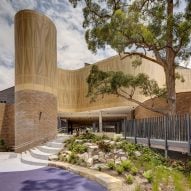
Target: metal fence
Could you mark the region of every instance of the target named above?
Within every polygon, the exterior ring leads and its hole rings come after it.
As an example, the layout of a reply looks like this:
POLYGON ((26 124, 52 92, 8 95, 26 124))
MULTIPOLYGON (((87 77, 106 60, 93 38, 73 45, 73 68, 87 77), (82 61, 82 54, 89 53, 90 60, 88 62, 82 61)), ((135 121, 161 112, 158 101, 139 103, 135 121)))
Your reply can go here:
POLYGON ((125 120, 124 123, 124 137, 127 138, 134 138, 134 142, 136 143, 138 138, 147 139, 147 142, 150 147, 150 140, 164 140, 166 149, 168 148, 168 141, 179 142, 186 142, 188 149, 189 152, 190 150, 191 128, 191 117, 188 113, 183 115, 176 115, 168 117, 164 116, 149 118, 141 119, 125 120))

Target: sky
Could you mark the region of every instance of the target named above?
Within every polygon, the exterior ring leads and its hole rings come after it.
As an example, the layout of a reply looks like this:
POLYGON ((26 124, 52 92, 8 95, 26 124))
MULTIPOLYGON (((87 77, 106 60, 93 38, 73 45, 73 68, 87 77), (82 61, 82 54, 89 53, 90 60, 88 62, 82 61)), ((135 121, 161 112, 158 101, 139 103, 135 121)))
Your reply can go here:
POLYGON ((19 10, 26 9, 30 9, 39 11, 43 13, 49 17, 55 24, 57 29, 57 59, 58 67, 65 69, 77 69, 83 67, 85 63, 93 63, 111 56, 116 55, 116 53, 111 48, 107 47, 106 50, 100 50, 95 54, 91 53, 88 49, 84 37, 84 30, 82 26, 83 18, 81 7, 74 9, 70 3, 66 0, 0 0, 0 90, 2 90, 12 86, 14 86, 14 16, 19 10))
MULTIPOLYGON (((66 0, 0 0, 0 90, 2 90, 12 86, 14 86, 14 21, 14 16, 19 10, 26 9, 30 9, 39 11, 43 13, 49 17, 55 24, 57 29, 57 61, 58 67, 65 69, 77 69, 83 67, 85 63, 94 63, 96 62, 117 54, 115 51, 108 47, 104 50, 100 50, 95 54, 91 53, 88 49, 85 40, 84 35, 85 31, 82 26, 83 18, 81 7, 74 9, 70 3, 66 0)), ((184 3, 180 6, 180 10, 184 9, 185 6, 184 3)), ((191 67, 191 61, 190 64, 191 67)))

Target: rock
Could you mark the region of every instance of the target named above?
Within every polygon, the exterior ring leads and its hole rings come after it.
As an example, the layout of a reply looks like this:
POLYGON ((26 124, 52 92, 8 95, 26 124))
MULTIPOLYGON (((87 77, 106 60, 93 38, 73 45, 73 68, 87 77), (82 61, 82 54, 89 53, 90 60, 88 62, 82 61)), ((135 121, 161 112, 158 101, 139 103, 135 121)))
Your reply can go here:
POLYGON ((136 157, 140 157, 141 155, 142 154, 138 151, 135 151, 134 153, 136 157))
POLYGON ((92 145, 88 146, 88 149, 91 150, 97 150, 98 148, 98 146, 96 145, 92 145))
POLYGON ((115 162, 114 159, 109 159, 108 158, 107 163, 111 163, 115 162))
POLYGON ((83 144, 85 145, 83 146, 87 146, 88 147, 92 145, 92 143, 87 142, 83 144))
POLYGON ((98 153, 99 157, 100 158, 105 156, 105 153, 101 151, 98 153))
POLYGON ((121 163, 121 161, 119 157, 116 161, 115 159, 115 164, 118 165, 122 164, 121 163))
POLYGON ((89 157, 88 153, 86 152, 82 154, 78 154, 79 158, 84 160, 86 163, 89 157))
POLYGON ((78 143, 82 143, 84 141, 80 139, 76 139, 75 142, 78 143))
POLYGON ((69 155, 73 152, 66 150, 68 151, 65 151, 66 154, 69 155))
POLYGON ((66 156, 67 162, 69 160, 70 156, 69 154, 67 155, 66 156))
POLYGON ((88 147, 88 151, 89 157, 93 157, 92 156, 97 154, 98 152, 98 146, 96 145, 92 145, 88 147))
POLYGON ((108 169, 107 165, 100 163, 98 163, 94 165, 91 167, 91 169, 98 170, 99 168, 104 169, 108 169))
POLYGON ((109 153, 105 155, 105 157, 106 159, 113 158, 113 156, 114 158, 113 153, 109 153))
POLYGON ((115 145, 115 141, 110 141, 111 146, 112 145, 115 145))
POLYGON ((104 140, 105 143, 110 143, 112 141, 108 140, 104 140))
POLYGON ((127 157, 126 156, 122 156, 121 159, 121 161, 123 161, 127 160, 127 157))
POLYGON ((98 155, 94 155, 93 158, 93 160, 98 160, 99 158, 99 156, 98 155))
POLYGON ((127 154, 123 151, 121 151, 117 153, 117 154, 122 156, 123 154, 123 156, 127 154))
POLYGON ((93 158, 89 158, 87 161, 87 165, 90 166, 94 165, 93 164, 93 158))
POLYGON ((102 157, 101 156, 98 160, 102 163, 106 163, 106 159, 102 157))

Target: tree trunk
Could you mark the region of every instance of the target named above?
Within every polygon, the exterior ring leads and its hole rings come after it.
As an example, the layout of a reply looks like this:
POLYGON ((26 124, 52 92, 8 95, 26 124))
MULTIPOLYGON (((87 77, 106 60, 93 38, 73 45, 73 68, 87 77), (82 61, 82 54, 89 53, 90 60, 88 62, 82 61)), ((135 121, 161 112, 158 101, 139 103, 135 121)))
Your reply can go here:
POLYGON ((172 115, 176 113, 176 99, 175 80, 175 66, 174 62, 175 58, 175 53, 173 49, 173 21, 173 0, 168 0, 167 9, 167 39, 166 58, 166 64, 164 68, 166 80, 167 92, 167 99, 168 103, 169 115, 172 115))
POLYGON ((166 82, 167 92, 167 98, 168 108, 169 112, 168 110, 168 115, 174 115, 176 112, 176 98, 175 81, 175 71, 174 62, 173 62, 170 67, 166 68, 165 71, 166 82))

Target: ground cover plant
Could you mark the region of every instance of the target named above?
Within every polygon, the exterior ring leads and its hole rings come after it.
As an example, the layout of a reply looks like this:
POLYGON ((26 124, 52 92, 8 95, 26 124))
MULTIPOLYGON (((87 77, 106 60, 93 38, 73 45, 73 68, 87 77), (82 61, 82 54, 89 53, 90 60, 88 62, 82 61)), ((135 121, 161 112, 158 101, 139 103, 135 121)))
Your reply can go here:
POLYGON ((76 137, 75 136, 65 141, 65 146, 62 151, 58 155, 58 160, 82 166, 96 170, 102 171, 111 175, 118 177, 123 180, 124 184, 128 187, 133 186, 134 190, 138 190, 169 191, 187 191, 191 189, 191 162, 188 157, 188 159, 183 161, 179 160, 169 159, 165 159, 158 151, 139 145, 127 142, 126 140, 118 139, 120 138, 114 140, 106 136, 98 136, 94 134, 88 133, 76 137))

